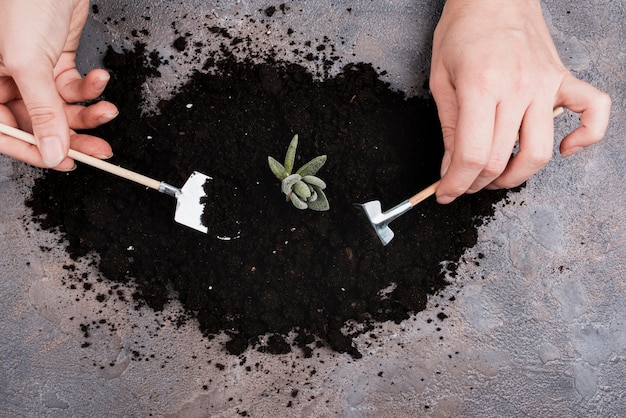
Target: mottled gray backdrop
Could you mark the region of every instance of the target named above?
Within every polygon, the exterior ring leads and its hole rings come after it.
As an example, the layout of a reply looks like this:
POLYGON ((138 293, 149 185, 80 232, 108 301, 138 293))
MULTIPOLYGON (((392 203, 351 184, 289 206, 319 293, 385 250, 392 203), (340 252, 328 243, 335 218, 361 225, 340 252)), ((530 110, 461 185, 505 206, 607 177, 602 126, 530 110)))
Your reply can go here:
MULTIPOLYGON (((625 192, 626 162, 624 102, 626 18, 623 2, 610 0, 564 1, 544 1, 544 12, 564 62, 576 74, 610 93, 614 103, 608 135, 601 143, 569 159, 555 158, 508 204, 497 207, 495 217, 481 228, 477 246, 468 251, 451 286, 431 298, 428 309, 399 324, 385 324, 375 340, 367 336, 358 341, 364 357, 359 360, 318 349, 312 359, 298 358, 298 353, 273 357, 250 351, 243 360, 225 354, 201 337, 193 323, 179 329, 168 318, 181 310, 175 302, 163 314, 139 309, 112 299, 105 304, 96 301, 96 294, 108 292, 109 283, 97 283, 92 290, 71 290, 62 282, 70 264, 55 234, 24 226, 23 219, 29 216, 23 202, 38 171, 0 156, 0 417, 118 416, 231 417, 246 413, 251 417, 302 416, 306 417, 529 416, 561 417, 622 416, 626 413, 626 226, 625 192), (87 340, 80 325, 90 325, 87 340), (436 317, 442 311, 449 317, 442 321, 436 317)), ((287 59, 295 59, 287 42, 315 42, 327 37, 341 57, 333 70, 350 61, 372 62, 395 88, 420 95, 427 77, 432 33, 442 2, 405 0, 367 1, 289 1, 270 18, 263 12, 271 3, 256 1, 107 2, 97 1, 98 13, 91 15, 80 52, 82 68, 97 64, 108 43, 127 48, 139 39, 171 59, 171 65, 160 69, 164 76, 145 85, 147 109, 185 80, 188 73, 203 63, 202 57, 183 56, 170 47, 177 31, 191 34, 191 42, 205 40, 205 51, 218 46, 207 42, 205 25, 228 28, 232 34, 253 37, 256 51, 276 50, 287 59), (130 30, 145 27, 150 33, 134 37, 130 30), (291 37, 284 36, 289 27, 294 31, 291 37)), ((576 125, 577 116, 569 113, 555 121, 558 139, 576 125)), ((79 273, 97 274, 88 264, 97 254, 76 265, 79 273)))

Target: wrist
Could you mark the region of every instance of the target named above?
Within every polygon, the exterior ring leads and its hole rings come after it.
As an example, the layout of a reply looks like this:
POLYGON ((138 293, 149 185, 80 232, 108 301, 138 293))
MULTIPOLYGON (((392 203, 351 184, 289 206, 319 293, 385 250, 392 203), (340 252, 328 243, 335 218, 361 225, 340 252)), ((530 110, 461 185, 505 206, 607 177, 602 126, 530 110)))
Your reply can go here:
POLYGON ((447 22, 443 25, 461 21, 471 21, 473 25, 489 28, 493 30, 499 27, 506 28, 516 27, 523 28, 535 26, 539 22, 545 22, 541 6, 541 0, 447 0, 444 7, 440 23, 447 22))
POLYGON ((464 10, 472 8, 480 8, 490 10, 498 10, 509 9, 526 10, 531 9, 541 11, 541 0, 445 0, 445 9, 453 9, 461 12, 464 10))

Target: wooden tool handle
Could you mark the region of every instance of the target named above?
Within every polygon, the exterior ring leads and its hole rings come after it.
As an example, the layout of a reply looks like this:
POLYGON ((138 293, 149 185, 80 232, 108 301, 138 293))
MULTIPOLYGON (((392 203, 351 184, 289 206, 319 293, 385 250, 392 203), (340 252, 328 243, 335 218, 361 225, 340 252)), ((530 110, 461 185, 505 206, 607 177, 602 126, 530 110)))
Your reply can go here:
MULTIPOLYGON (((436 191, 440 183, 440 179, 420 192, 408 199, 412 207, 418 204, 429 197, 433 195, 436 191)), ((558 107, 553 110, 553 117, 555 118, 564 112, 564 107, 558 107)))
MULTIPOLYGON (((157 180, 148 177, 132 171, 115 165, 102 160, 82 153, 74 150, 70 148, 68 155, 70 158, 99 169, 145 186, 156 190, 160 189, 161 182, 157 180)), ((0 124, 0 133, 2 133, 35 145, 36 143, 34 136, 28 133, 1 123, 0 124)))
POLYGON ((409 198, 409 202, 411 203, 411 206, 414 206, 431 196, 435 193, 440 183, 440 180, 439 180, 426 188, 420 192, 409 198))
POLYGON ((558 107, 553 110, 553 118, 555 118, 565 112, 563 107, 558 107))

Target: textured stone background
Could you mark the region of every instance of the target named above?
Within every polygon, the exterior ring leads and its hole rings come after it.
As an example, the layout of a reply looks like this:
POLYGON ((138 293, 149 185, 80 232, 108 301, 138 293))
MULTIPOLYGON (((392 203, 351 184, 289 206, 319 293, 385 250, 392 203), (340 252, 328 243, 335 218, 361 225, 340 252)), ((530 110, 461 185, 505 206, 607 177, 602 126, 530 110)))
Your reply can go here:
MULTIPOLYGON (((453 284, 442 293, 432 297, 427 310, 400 324, 385 324, 376 341, 365 337, 359 342, 364 358, 357 361, 319 349, 312 359, 246 353, 246 363, 211 349, 192 324, 179 329, 167 320, 180 309, 174 304, 160 315, 111 300, 104 307, 94 296, 109 289, 106 283, 97 284, 90 292, 72 291, 62 284, 68 262, 54 234, 25 228, 21 219, 29 215, 23 202, 36 171, 0 155, 0 416, 224 416, 307 416, 386 417, 444 416, 621 416, 625 413, 626 347, 626 214, 625 75, 626 13, 621 1, 597 0, 574 2, 544 1, 544 11, 564 62, 578 75, 610 93, 614 101, 611 125, 604 141, 568 160, 557 157, 506 205, 497 208, 495 218, 481 229, 478 244, 466 254, 453 284), (90 346, 85 347, 81 323, 90 323, 90 346), (441 311, 449 317, 442 322, 436 317, 441 311)), ((262 25, 245 24, 244 13, 262 18, 260 11, 273 4, 256 1, 186 1, 153 6, 148 2, 110 2, 98 2, 99 12, 90 19, 81 52, 85 67, 97 62, 107 42, 123 47, 131 45, 130 28, 150 26, 150 35, 141 39, 167 56, 172 55, 173 20, 179 30, 197 34, 205 21, 259 37, 258 50, 285 46, 285 27, 295 28, 294 39, 305 41, 326 36, 337 45, 342 62, 367 61, 385 70, 392 86, 418 94, 427 74, 430 39, 441 5, 430 1, 292 1, 290 13, 275 15, 262 25), (117 25, 105 19, 110 16, 119 18, 117 25)), ((148 107, 152 98, 163 97, 198 63, 182 58, 163 70, 164 77, 146 88, 148 107)), ((555 121, 558 139, 576 125, 576 115, 568 114, 555 121)), ((87 258, 77 270, 95 275, 87 258)))

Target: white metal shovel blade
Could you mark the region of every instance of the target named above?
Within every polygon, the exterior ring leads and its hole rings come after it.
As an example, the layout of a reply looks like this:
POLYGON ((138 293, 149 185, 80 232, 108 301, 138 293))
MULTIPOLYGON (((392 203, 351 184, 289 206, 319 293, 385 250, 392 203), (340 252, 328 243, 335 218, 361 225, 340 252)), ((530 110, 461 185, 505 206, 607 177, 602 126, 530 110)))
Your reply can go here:
POLYGON ((181 189, 181 193, 176 196, 177 204, 174 218, 176 222, 184 225, 204 233, 207 233, 208 228, 202 224, 201 218, 204 210, 205 204, 201 203, 201 199, 206 196, 206 194, 203 187, 206 181, 212 178, 199 172, 193 172, 181 189))

